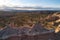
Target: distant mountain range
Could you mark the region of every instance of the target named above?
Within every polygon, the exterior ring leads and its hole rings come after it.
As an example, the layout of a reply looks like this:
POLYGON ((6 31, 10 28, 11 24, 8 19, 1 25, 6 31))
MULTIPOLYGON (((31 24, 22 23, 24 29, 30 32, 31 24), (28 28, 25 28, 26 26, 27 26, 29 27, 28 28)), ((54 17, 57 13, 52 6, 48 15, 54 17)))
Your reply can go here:
POLYGON ((60 8, 56 8, 44 7, 12 7, 2 6, 4 7, 0 7, 0 11, 7 11, 18 10, 60 10, 60 8))

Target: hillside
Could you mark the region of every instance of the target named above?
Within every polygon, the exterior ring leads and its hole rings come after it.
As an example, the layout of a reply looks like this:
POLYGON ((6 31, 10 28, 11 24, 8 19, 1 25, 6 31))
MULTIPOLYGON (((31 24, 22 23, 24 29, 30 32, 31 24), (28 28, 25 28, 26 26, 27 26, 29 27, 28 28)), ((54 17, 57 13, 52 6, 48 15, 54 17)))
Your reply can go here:
MULTIPOLYGON (((22 40, 24 38, 27 37, 26 39, 28 38, 29 39, 30 38, 31 39, 33 38, 34 40, 36 35, 36 38, 39 37, 38 40, 40 40, 41 37, 43 40, 45 40, 45 39, 48 40, 48 39, 52 39, 53 40, 56 39, 56 40, 59 40, 60 38, 59 38, 60 36, 59 35, 60 35, 60 32, 59 31, 60 31, 60 12, 59 11, 47 11, 46 9, 45 11, 25 11, 25 12, 15 12, 14 10, 13 12, 2 11, 0 12, 0 39, 7 39, 8 40, 11 37, 15 39, 14 37, 18 35, 22 37, 22 40), (32 38, 30 38, 30 35, 32 38), (14 37, 12 37, 13 35, 14 37), (49 34, 49 37, 48 37, 49 34), (56 31, 54 32, 54 31, 56 31), (26 36, 26 35, 28 35, 26 36), (42 35, 41 35, 42 34, 42 35), (45 35, 45 36, 44 36, 45 35), (22 36, 23 36, 23 37, 22 36), (25 37, 24 37, 25 36, 25 37), (27 36, 28 36, 28 37, 27 36), (28 37, 29 37, 29 38, 28 37), (56 37, 56 38, 55 38, 56 37)), ((15 37, 18 38, 18 37, 15 37)), ((19 37, 20 38, 20 37, 19 37)))
MULTIPOLYGON (((0 12, 0 27, 5 27, 6 25, 10 25, 11 27, 24 27, 24 26, 29 26, 29 27, 32 27, 34 24, 38 23, 38 22, 41 23, 41 25, 43 25, 44 27, 47 27, 48 26, 49 27, 49 25, 52 26, 49 23, 51 23, 51 22, 48 22, 48 20, 50 20, 50 17, 51 17, 50 15, 52 15, 59 11, 48 11, 46 10, 46 11, 28 11, 28 12, 26 11, 26 12, 7 12, 5 11, 4 12, 2 11, 0 12), (46 18, 48 18, 48 20, 46 21, 46 18), (46 23, 48 23, 46 26, 46 23), (49 18, 48 17, 49 17, 49 18)), ((54 17, 51 19, 54 20, 54 17)), ((53 21, 54 22, 54 21, 53 21)))

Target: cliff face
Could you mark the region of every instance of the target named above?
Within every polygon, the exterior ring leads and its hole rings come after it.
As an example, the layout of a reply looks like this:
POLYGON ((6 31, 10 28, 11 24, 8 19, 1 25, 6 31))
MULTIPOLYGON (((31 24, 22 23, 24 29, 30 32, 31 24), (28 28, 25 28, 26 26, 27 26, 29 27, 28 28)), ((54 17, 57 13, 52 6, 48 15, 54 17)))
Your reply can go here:
POLYGON ((51 14, 46 17, 44 22, 44 26, 45 25, 47 29, 54 29, 54 30, 58 29, 59 31, 58 27, 59 29, 60 21, 60 12, 56 12, 56 13, 51 14))

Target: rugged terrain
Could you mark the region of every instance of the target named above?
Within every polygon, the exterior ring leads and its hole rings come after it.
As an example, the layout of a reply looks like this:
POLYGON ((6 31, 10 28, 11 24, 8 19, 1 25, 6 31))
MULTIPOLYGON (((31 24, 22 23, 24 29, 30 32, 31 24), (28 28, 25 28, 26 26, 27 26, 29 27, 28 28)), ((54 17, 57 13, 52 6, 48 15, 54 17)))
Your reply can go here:
POLYGON ((1 33, 0 36, 1 36, 3 37, 7 35, 8 33, 8 35, 13 34, 17 33, 15 34, 19 35, 17 34, 21 35, 19 34, 28 34, 29 36, 29 32, 31 34, 37 34, 35 33, 40 34, 38 33, 43 32, 51 30, 56 30, 54 31, 58 34, 55 35, 58 35, 58 36, 55 37, 59 37, 59 35, 58 33, 60 30, 59 26, 60 28, 59 24, 60 26, 60 12, 58 11, 50 11, 44 10, 46 11, 31 11, 17 12, 14 11, 12 12, 7 11, 9 12, 3 11, 1 11, 0 14, 0 30, 3 30, 1 31, 0 32, 1 33), (11 30, 11 34, 10 32, 11 30), (2 35, 3 35, 4 36, 2 36, 2 35))

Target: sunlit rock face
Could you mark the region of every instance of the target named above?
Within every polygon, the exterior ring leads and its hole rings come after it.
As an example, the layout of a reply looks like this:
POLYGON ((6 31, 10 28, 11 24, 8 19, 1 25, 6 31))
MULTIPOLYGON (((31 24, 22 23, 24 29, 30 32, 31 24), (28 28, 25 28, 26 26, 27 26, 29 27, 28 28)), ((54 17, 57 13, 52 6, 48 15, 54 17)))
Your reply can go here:
POLYGON ((57 25, 59 26, 55 29, 55 33, 58 33, 60 30, 60 25, 57 25))
POLYGON ((52 16, 56 16, 60 18, 60 12, 57 12, 52 15, 52 16))
POLYGON ((54 29, 56 34, 57 33, 60 31, 60 12, 56 12, 56 13, 51 14, 46 17, 45 20, 47 24, 47 29, 51 29, 49 30, 54 29))
MULTIPOLYGON (((57 23, 57 28, 55 29, 55 33, 58 33, 60 30, 60 12, 58 12, 53 15, 59 17, 59 19, 54 22, 57 23)), ((56 25, 56 24, 55 23, 55 25, 56 25)))

